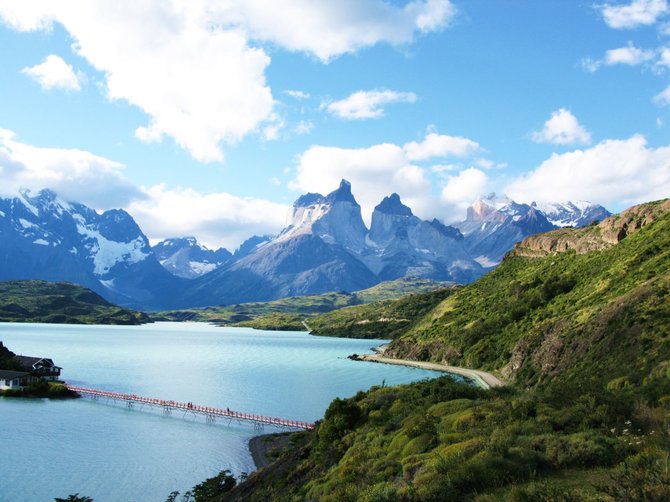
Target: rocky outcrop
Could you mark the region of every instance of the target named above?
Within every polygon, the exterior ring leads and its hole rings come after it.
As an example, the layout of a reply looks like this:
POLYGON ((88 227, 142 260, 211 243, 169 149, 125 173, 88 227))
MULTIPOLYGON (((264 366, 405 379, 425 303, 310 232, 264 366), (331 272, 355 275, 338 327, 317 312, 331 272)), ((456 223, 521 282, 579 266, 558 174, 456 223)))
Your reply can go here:
POLYGON ((670 199, 663 200, 634 206, 617 215, 607 218, 600 223, 579 229, 562 229, 546 233, 531 236, 518 243, 510 253, 511 256, 542 257, 566 251, 575 251, 578 255, 606 249, 616 244, 629 235, 649 224, 661 215, 670 212, 670 199))

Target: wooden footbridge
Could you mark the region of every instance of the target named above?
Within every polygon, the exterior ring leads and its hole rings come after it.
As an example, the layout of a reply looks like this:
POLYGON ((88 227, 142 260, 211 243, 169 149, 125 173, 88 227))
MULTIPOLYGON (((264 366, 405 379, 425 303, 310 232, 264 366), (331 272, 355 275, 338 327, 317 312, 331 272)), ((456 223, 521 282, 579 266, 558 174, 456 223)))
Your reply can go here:
POLYGON ((67 385, 68 389, 86 397, 96 400, 103 399, 124 402, 128 408, 132 408, 136 405, 147 406, 162 408, 164 415, 172 415, 172 411, 183 411, 185 416, 191 413, 197 416, 204 416, 208 423, 212 423, 218 418, 233 421, 253 423, 254 427, 261 428, 266 425, 289 429, 310 430, 314 428, 315 424, 307 422, 253 414, 218 408, 202 406, 194 404, 140 396, 132 394, 125 394, 82 387, 67 385))

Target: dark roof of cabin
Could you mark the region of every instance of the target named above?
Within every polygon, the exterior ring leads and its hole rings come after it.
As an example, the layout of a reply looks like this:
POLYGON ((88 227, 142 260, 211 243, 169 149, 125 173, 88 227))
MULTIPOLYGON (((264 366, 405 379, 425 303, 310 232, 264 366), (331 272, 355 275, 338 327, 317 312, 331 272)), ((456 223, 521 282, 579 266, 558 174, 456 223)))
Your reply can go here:
POLYGON ((19 363, 23 367, 27 369, 33 369, 34 365, 38 362, 44 358, 18 355, 12 358, 19 363))
POLYGON ((13 359, 18 362, 21 367, 27 370, 32 371, 37 363, 44 360, 50 362, 53 367, 57 367, 50 358, 35 357, 18 355, 13 358, 13 359))
POLYGON ((9 379, 20 378, 28 375, 31 373, 25 372, 6 370, 0 370, 0 380, 5 380, 9 379))

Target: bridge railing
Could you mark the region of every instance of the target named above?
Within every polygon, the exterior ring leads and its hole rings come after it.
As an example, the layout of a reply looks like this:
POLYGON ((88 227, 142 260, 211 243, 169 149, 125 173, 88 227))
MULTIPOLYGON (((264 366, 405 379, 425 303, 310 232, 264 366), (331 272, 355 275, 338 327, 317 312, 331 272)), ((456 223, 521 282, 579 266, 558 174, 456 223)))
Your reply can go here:
POLYGON ((172 409, 179 409, 207 415, 211 417, 217 416, 254 422, 262 424, 274 425, 309 430, 313 429, 315 425, 308 422, 254 414, 219 408, 203 406, 194 404, 175 401, 114 392, 82 387, 67 385, 69 390, 85 395, 108 398, 112 399, 145 404, 172 409))

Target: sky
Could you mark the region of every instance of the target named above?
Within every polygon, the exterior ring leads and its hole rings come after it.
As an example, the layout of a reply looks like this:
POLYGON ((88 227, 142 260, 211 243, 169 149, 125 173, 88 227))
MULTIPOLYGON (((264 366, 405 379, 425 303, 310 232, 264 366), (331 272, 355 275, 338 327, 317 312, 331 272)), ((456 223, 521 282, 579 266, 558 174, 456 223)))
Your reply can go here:
POLYGON ((670 5, 667 0, 584 1, 580 0, 171 0, 0 0, 0 196, 49 188, 68 200, 82 202, 96 209, 125 208, 154 243, 167 237, 194 236, 207 246, 234 249, 252 234, 274 234, 283 227, 292 202, 305 192, 332 192, 343 178, 349 180, 366 222, 382 198, 396 191, 417 216, 451 222, 464 219, 467 205, 492 191, 525 203, 589 200, 616 212, 636 203, 670 196, 670 5))

